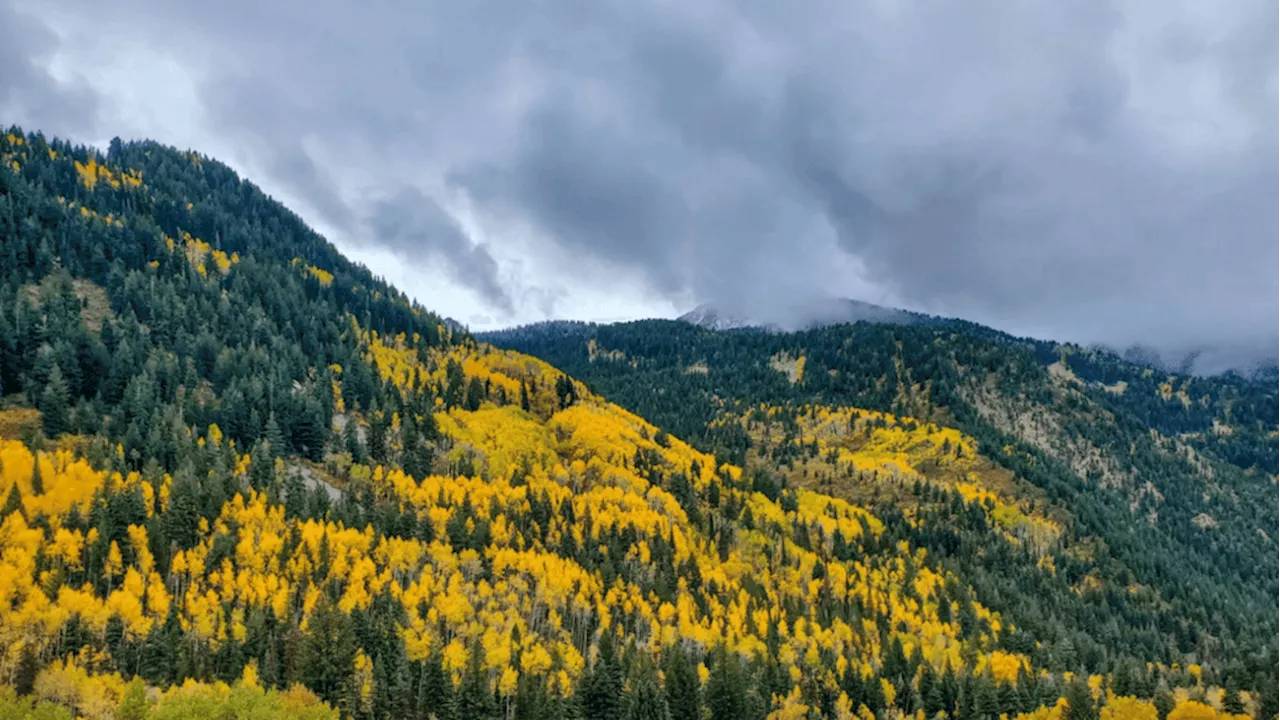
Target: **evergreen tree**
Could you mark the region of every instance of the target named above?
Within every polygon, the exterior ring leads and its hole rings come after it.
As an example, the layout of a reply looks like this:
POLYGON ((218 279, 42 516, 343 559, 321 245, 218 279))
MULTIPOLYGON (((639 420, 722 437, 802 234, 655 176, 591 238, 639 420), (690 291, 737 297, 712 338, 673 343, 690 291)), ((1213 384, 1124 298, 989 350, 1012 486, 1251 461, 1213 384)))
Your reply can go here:
POLYGON ((978 715, 985 720, 995 720, 1001 713, 998 691, 989 676, 979 676, 974 683, 974 699, 975 709, 978 715))
POLYGON ((326 701, 334 705, 338 704, 354 672, 354 664, 357 650, 356 641, 349 616, 339 611, 326 596, 322 596, 309 618, 302 649, 302 664, 301 673, 304 684, 326 701))
POLYGON ((682 645, 676 644, 666 650, 664 660, 664 692, 672 720, 698 720, 701 711, 700 685, 695 667, 682 645))
MULTIPOLYGON (((1276 681, 1275 668, 1273 667, 1269 679, 1264 679, 1257 701, 1255 716, 1258 720, 1274 720, 1280 712, 1280 698, 1278 698, 1278 685, 1276 681)), ((1160 720, 1165 720, 1163 715, 1160 720)))
POLYGON ((35 681, 40 669, 38 657, 30 643, 25 643, 23 647, 13 679, 13 686, 18 695, 23 696, 30 695, 33 691, 35 681))
POLYGON ((1159 720, 1165 720, 1176 705, 1173 695, 1169 692, 1167 688, 1159 688, 1153 699, 1153 704, 1156 710, 1159 720))
POLYGON ((1228 713, 1233 714, 1242 714, 1246 711, 1240 695, 1240 688, 1235 672, 1228 672, 1224 685, 1224 689, 1222 699, 1223 710, 1228 713))
POLYGON ((11 485, 3 507, 0 511, 0 521, 14 513, 23 511, 23 506, 21 493, 16 482, 11 485))
POLYGON ((284 435, 276 419, 275 411, 269 413, 263 439, 267 444, 267 448, 272 456, 283 456, 287 451, 287 446, 284 435))
POLYGON ((604 632, 600 640, 597 659, 590 671, 584 674, 580 682, 579 699, 583 720, 617 720, 622 709, 622 680, 621 669, 614 653, 613 636, 611 632, 604 632))
POLYGON ((1067 704, 1064 714, 1064 720, 1098 720, 1099 715, 1089 687, 1081 678, 1077 677, 1069 684, 1065 695, 1067 704))
POLYGON ((33 495, 41 495, 45 493, 43 478, 39 461, 39 452, 33 452, 34 458, 31 479, 31 489, 33 495))
POLYGON ((954 716, 956 720, 975 720, 978 716, 974 701, 974 684, 971 677, 966 676, 960 684, 959 689, 954 716))
POLYGON ((739 660, 736 655, 729 653, 721 646, 715 654, 715 659, 707 685, 706 694, 706 704, 712 720, 740 720, 745 708, 745 686, 739 660))
POLYGON ((624 698, 622 717, 626 720, 671 720, 671 715, 666 698, 660 689, 655 670, 648 661, 636 661, 624 698))
POLYGON ((176 544, 177 549, 184 550, 191 548, 197 543, 199 522, 201 518, 199 492, 197 485, 189 473, 180 472, 173 483, 168 507, 162 518, 166 536, 176 544))
POLYGON ((482 651, 478 642, 472 646, 467 669, 463 676, 463 681, 458 690, 457 701, 457 715, 460 720, 495 720, 498 716, 498 707, 489 685, 488 678, 482 667, 482 651))
POLYGON ((70 430, 68 414, 70 403, 70 390, 59 365, 55 363, 50 371, 47 381, 40 395, 39 406, 42 416, 44 432, 51 438, 56 437, 70 430))

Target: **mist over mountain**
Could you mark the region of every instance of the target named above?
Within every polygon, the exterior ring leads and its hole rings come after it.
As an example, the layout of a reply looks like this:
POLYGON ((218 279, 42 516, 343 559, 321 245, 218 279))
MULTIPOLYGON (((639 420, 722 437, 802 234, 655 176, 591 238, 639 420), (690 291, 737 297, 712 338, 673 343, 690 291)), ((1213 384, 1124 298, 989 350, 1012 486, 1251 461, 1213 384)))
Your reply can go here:
POLYGON ((845 298, 828 298, 777 305, 752 314, 745 311, 736 313, 713 303, 702 303, 677 319, 712 329, 729 329, 755 327, 784 331, 791 331, 821 326, 864 321, 893 324, 926 323, 937 319, 926 315, 845 298))
MULTIPOLYGON (((704 303, 679 316, 677 320, 714 330, 746 329, 751 328, 787 332, 861 322, 901 325, 940 323, 950 319, 844 298, 825 298, 806 302, 782 303, 754 311, 740 310, 736 312, 715 303, 704 303)), ((1268 352, 1266 345, 1170 345, 1163 348, 1141 344, 1115 346, 1104 343, 1091 343, 1091 347, 1115 354, 1131 362, 1170 372, 1211 376, 1233 371, 1245 377, 1265 380, 1275 373, 1280 359, 1274 347, 1268 352)))

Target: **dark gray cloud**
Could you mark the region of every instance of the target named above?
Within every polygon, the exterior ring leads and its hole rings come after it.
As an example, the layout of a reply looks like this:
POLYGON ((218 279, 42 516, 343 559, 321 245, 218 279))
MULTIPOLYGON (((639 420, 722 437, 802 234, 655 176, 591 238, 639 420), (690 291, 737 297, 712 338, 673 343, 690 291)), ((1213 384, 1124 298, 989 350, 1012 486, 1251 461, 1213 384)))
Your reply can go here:
POLYGON ((105 45, 126 37, 163 47, 169 56, 201 68, 200 96, 210 132, 237 144, 350 240, 390 248, 401 257, 439 259, 500 318, 576 314, 574 285, 610 286, 613 274, 636 273, 660 296, 716 302, 734 312, 776 313, 825 295, 842 295, 975 319, 1015 331, 1067 339, 1185 349, 1203 346, 1274 355, 1277 342, 1277 5, 1273 2, 1024 3, 807 1, 781 4, 726 0, 695 3, 550 0, 541 3, 337 2, 168 3, 122 0, 107 7, 81 0, 46 0, 65 14, 49 21, 90 26, 105 45), (556 276, 506 272, 521 254, 568 258, 556 276), (471 237, 442 193, 465 198, 493 235, 471 237))
POLYGON ((415 188, 403 187, 394 196, 374 201, 368 220, 368 228, 378 241, 398 254, 410 256, 420 253, 438 256, 455 280, 479 293, 491 306, 507 314, 514 312, 511 294, 499 281, 497 264, 483 244, 472 244, 456 220, 434 201, 415 188))
POLYGON ((49 55, 57 49, 58 41, 45 25, 36 18, 0 1, 0 75, 0 110, 9 117, 0 116, 0 123, 7 125, 11 117, 20 116, 38 124, 47 134, 81 134, 91 127, 96 111, 96 96, 90 89, 75 83, 59 84, 43 66, 49 55))

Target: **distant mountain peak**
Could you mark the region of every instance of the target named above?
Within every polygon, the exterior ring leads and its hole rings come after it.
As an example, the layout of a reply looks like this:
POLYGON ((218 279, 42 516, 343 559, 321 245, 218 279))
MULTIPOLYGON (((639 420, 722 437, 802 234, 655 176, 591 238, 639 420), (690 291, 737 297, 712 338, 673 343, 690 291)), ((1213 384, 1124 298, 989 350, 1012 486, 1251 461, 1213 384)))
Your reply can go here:
POLYGON ((702 303, 677 319, 707 329, 722 330, 753 328, 777 331, 792 331, 810 329, 818 327, 863 321, 888 324, 923 324, 938 321, 935 317, 847 298, 827 298, 775 306, 759 313, 727 310, 713 303, 702 303))
POLYGON ((712 303, 701 303, 691 310, 681 315, 676 319, 698 326, 716 330, 727 330, 754 326, 759 325, 744 315, 736 315, 723 312, 712 303))

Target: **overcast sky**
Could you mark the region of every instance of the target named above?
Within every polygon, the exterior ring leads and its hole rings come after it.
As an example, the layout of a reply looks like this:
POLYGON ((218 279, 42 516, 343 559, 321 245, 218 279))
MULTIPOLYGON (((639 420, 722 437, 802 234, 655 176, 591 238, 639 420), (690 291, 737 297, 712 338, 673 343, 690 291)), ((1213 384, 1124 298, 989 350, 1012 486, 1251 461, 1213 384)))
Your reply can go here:
POLYGON ((1018 333, 1078 341, 1183 348, 1203 344, 1274 355, 1277 347, 1277 4, 1274 0, 1120 1, 918 0, 522 0, 513 2, 422 0, 223 0, 219 2, 0 0, 0 119, 103 146, 112 137, 151 138, 221 158, 297 211, 345 251, 431 307, 479 329, 549 318, 612 319, 674 315, 706 300, 747 315, 821 296, 841 296, 976 320, 1018 333))

